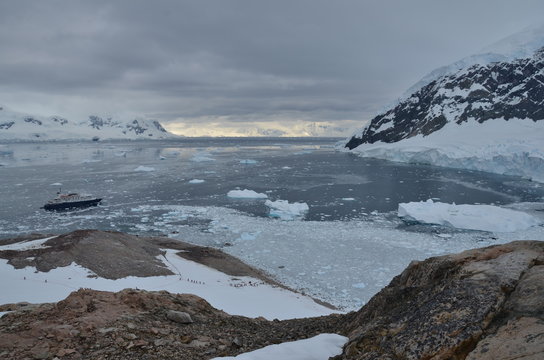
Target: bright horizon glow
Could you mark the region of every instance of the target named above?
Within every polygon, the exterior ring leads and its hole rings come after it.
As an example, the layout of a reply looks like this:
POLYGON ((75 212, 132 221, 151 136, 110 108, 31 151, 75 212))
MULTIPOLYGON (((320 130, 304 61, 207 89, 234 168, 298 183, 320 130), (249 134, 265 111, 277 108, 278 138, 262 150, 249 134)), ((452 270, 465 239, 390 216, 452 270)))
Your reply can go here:
POLYGON ((193 121, 181 122, 162 123, 165 129, 174 134, 187 137, 318 137, 322 136, 327 137, 347 137, 352 135, 355 131, 361 127, 362 121, 358 120, 351 120, 314 122, 299 120, 261 121, 250 121, 234 122, 222 121, 218 119, 217 121, 204 120, 198 124, 193 121))

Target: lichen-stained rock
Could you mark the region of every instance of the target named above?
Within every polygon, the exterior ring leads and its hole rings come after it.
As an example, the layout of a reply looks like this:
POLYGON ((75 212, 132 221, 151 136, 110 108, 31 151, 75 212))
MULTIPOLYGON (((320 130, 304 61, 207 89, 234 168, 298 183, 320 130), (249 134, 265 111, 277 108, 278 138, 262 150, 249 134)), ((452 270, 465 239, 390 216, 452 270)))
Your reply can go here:
POLYGON ((521 241, 499 246, 467 251, 460 254, 444 256, 413 263, 359 311, 351 315, 347 325, 350 340, 346 345, 343 353, 335 359, 453 359, 511 359, 520 357, 530 359, 544 359, 544 296, 544 274, 542 270, 544 262, 544 242, 521 241), (497 349, 498 343, 509 350, 490 352, 491 347, 497 349))

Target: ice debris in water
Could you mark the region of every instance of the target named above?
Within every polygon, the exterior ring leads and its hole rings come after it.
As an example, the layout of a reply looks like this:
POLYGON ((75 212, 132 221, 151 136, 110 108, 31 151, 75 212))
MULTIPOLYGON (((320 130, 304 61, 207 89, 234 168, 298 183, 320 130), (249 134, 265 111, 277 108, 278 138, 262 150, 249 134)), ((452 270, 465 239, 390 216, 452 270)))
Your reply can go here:
POLYGON ((204 181, 206 180, 198 179, 193 179, 188 182, 191 184, 198 184, 206 182, 204 181))
POLYGON ((255 199, 264 199, 269 197, 267 195, 262 193, 258 193, 252 190, 245 189, 243 190, 232 190, 227 193, 227 197, 232 198, 236 198, 255 199))
POLYGON ((245 160, 240 160, 240 164, 256 164, 257 162, 256 160, 248 159, 243 159, 245 160))
POLYGON ((540 224, 539 220, 533 216, 519 211, 512 210, 490 205, 460 205, 436 202, 430 199, 425 202, 420 202, 400 203, 398 207, 398 216, 406 220, 429 224, 435 224, 448 226, 461 229, 477 230, 493 232, 512 232, 520 230, 524 230, 540 224))
POLYGON ((283 220, 293 220, 297 218, 303 217, 309 209, 309 207, 306 203, 300 202, 290 203, 286 200, 281 200, 273 201, 267 200, 264 204, 270 208, 269 216, 282 219, 283 220))
POLYGON ((215 161, 215 160, 212 156, 211 158, 211 154, 206 152, 201 152, 194 154, 190 161, 197 162, 202 162, 215 161))
POLYGON ((155 168, 151 167, 143 166, 141 165, 134 169, 134 171, 141 172, 150 172, 155 171, 155 168))

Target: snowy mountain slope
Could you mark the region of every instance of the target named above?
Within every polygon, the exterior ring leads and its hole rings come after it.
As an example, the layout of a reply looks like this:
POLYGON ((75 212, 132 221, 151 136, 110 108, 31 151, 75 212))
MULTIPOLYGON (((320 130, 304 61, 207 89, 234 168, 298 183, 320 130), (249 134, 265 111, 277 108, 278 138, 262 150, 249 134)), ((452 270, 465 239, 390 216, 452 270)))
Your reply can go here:
POLYGON ((48 117, 30 115, 9 110, 4 107, 0 107, 0 141, 33 141, 66 140, 117 139, 164 139, 173 138, 177 136, 166 131, 158 121, 145 119, 135 119, 127 121, 115 120, 111 118, 104 118, 94 115, 89 116, 85 121, 77 122, 56 116, 48 117))
POLYGON ((443 76, 455 73, 457 71, 477 64, 484 65, 496 62, 505 62, 530 57, 540 48, 544 47, 544 24, 541 24, 528 27, 522 31, 509 36, 494 43, 484 48, 477 54, 472 55, 445 66, 440 67, 432 71, 411 87, 406 91, 401 99, 405 99, 429 83, 443 76))
POLYGON ((540 48, 531 56, 513 60, 472 65, 434 80, 418 90, 389 110, 377 116, 363 129, 346 142, 344 146, 364 156, 382 158, 395 161, 414 162, 524 176, 544 182, 544 48, 540 48))

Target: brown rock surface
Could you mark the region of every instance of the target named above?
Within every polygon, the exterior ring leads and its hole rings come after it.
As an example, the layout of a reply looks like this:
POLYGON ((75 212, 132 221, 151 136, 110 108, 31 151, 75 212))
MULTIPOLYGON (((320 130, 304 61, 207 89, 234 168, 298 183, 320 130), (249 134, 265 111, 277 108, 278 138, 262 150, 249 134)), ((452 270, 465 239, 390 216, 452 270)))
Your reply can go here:
POLYGON ((348 315, 346 330, 350 339, 342 354, 335 359, 486 359, 544 359, 544 265, 544 243, 535 241, 521 241, 499 246, 467 251, 459 254, 433 258, 420 262, 414 262, 358 312, 348 315))
POLYGON ((4 315, 0 320, 0 359, 51 359, 55 357, 66 359, 204 359, 220 356, 234 355, 272 344, 310 337, 325 332, 339 332, 342 316, 338 315, 318 318, 271 321, 229 315, 212 307, 205 300, 193 295, 171 294, 165 291, 151 292, 127 289, 117 293, 81 289, 56 304, 44 304, 28 311, 17 311, 4 315), (182 324, 169 320, 167 315, 169 311, 187 312, 195 322, 188 324, 182 324))

